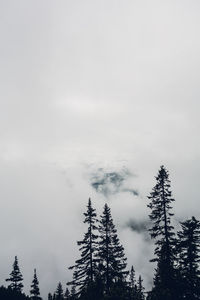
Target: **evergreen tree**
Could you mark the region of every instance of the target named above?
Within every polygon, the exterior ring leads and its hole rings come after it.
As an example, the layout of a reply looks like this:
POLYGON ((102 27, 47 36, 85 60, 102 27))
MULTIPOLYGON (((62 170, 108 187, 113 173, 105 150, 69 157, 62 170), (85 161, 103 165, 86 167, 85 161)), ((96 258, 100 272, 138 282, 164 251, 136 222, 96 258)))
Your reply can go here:
POLYGON ((100 266, 101 271, 101 275, 105 283, 106 295, 110 292, 111 287, 114 282, 124 281, 128 273, 125 269, 126 267, 126 259, 124 253, 124 248, 120 243, 117 235, 117 231, 113 222, 110 209, 106 203, 104 207, 103 213, 100 220, 99 231, 100 238, 98 255, 100 266))
POLYGON ((64 300, 70 300, 70 293, 68 288, 67 287, 64 295, 64 300))
POLYGON ((137 300, 143 300, 145 299, 144 292, 144 288, 142 283, 143 281, 141 277, 141 276, 140 274, 137 284, 137 300))
POLYGON ((31 286, 30 295, 31 293, 31 299, 34 300, 38 300, 42 298, 40 296, 39 283, 37 278, 36 269, 34 269, 34 275, 33 280, 31 286))
POLYGON ((200 223, 194 216, 192 218, 181 223, 182 230, 178 232, 178 241, 179 263, 179 267, 183 280, 182 288, 183 294, 183 298, 187 300, 195 300, 200 299, 200 272, 199 268, 200 256, 200 223))
POLYGON ((21 273, 18 265, 18 260, 16 255, 15 258, 13 265, 13 269, 11 273, 10 274, 10 278, 6 279, 6 281, 11 282, 9 286, 10 287, 14 290, 18 292, 21 292, 23 287, 22 280, 23 282, 23 277, 21 273))
POLYGON ((70 294, 70 300, 76 300, 77 299, 77 295, 75 286, 73 285, 71 289, 71 294, 70 292, 71 296, 70 294))
POLYGON ((78 289, 77 293, 79 294, 84 293, 93 286, 95 278, 96 270, 96 266, 97 260, 94 255, 97 250, 98 243, 97 242, 98 237, 96 233, 95 233, 97 229, 96 224, 97 219, 96 218, 96 213, 92 206, 91 199, 89 199, 86 213, 84 213, 85 218, 84 223, 88 224, 88 229, 84 236, 83 240, 76 243, 80 246, 81 255, 80 259, 76 260, 75 265, 70 267, 69 269, 74 269, 73 277, 72 281, 66 284, 71 285, 78 289))
POLYGON ((49 293, 48 296, 48 300, 53 300, 53 297, 51 293, 49 293))
POLYGON ((61 282, 59 282, 55 293, 55 299, 58 300, 64 300, 63 290, 61 282))
POLYGON ((23 293, 22 293, 11 288, 10 286, 6 288, 7 287, 1 286, 0 289, 0 299, 3 300, 30 300, 30 298, 23 293))
POLYGON ((156 247, 154 253, 156 257, 150 261, 156 261, 157 263, 156 275, 154 279, 154 293, 158 299, 166 300, 176 299, 175 290, 175 278, 175 274, 173 262, 174 260, 174 249, 175 237, 174 228, 171 224, 171 217, 173 216, 171 204, 174 200, 172 197, 172 193, 170 189, 170 183, 168 171, 162 165, 156 178, 157 182, 153 190, 148 197, 151 201, 148 206, 151 210, 149 217, 153 224, 152 228, 150 230, 151 238, 155 239, 155 243, 156 247))
POLYGON ((129 295, 130 300, 136 300, 137 290, 135 275, 135 271, 133 265, 131 268, 129 279, 129 283, 130 297, 129 295))

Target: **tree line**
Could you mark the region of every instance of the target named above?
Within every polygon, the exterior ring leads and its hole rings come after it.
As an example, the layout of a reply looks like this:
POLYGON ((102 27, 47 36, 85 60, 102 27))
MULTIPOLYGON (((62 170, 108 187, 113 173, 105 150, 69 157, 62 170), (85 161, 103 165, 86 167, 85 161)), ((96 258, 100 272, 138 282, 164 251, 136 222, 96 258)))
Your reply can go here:
MULTIPOLYGON (((127 270, 127 259, 125 255, 123 246, 120 241, 113 220, 109 206, 105 203, 102 214, 98 219, 96 211, 92 204, 91 199, 89 199, 84 217, 84 222, 87 226, 87 230, 84 234, 83 239, 77 242, 79 248, 80 256, 69 269, 72 270, 72 279, 68 283, 64 292, 61 282, 58 283, 56 291, 48 294, 48 300, 163 300, 200 300, 200 272, 199 268, 200 258, 200 222, 194 216, 180 223, 180 229, 176 233, 173 223, 173 216, 172 205, 174 201, 172 194, 169 174, 165 167, 161 166, 156 177, 156 183, 148 197, 149 201, 148 207, 150 211, 149 217, 151 225, 149 231, 151 237, 155 245, 154 256, 151 260, 156 266, 154 273, 152 290, 145 291, 141 275, 136 279, 134 267, 132 265, 131 270, 127 270)), ((20 271, 17 257, 15 257, 13 268, 9 278, 5 280, 11 283, 6 287, 0 287, 0 299, 10 299, 23 300, 27 299, 36 300, 41 300, 38 280, 36 270, 34 270, 33 279, 30 290, 30 296, 26 296, 23 292, 23 277, 20 271)))

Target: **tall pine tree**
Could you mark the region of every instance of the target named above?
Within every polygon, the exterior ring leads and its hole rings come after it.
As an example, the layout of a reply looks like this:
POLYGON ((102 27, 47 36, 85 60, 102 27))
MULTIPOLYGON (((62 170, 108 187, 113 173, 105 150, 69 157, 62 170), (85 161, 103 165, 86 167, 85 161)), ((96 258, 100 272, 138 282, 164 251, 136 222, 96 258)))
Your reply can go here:
POLYGON ((151 212, 149 216, 152 223, 152 227, 150 229, 151 238, 155 240, 155 244, 156 246, 154 254, 155 254, 155 258, 150 261, 157 261, 157 267, 156 274, 154 280, 154 293, 158 299, 169 300, 176 299, 176 296, 174 283, 175 275, 173 262, 174 258, 174 249, 175 237, 174 228, 171 224, 171 217, 173 216, 171 203, 175 200, 172 197, 172 193, 170 189, 170 183, 168 171, 162 165, 156 178, 156 184, 149 196, 150 202, 148 206, 151 210, 151 212))
POLYGON ((98 255, 101 273, 102 278, 105 283, 105 290, 106 294, 109 294, 113 283, 121 281, 122 283, 125 279, 128 273, 125 269, 126 267, 126 260, 123 247, 120 243, 115 226, 111 215, 111 210, 106 203, 104 207, 103 213, 99 222, 100 223, 99 228, 99 233, 100 237, 98 255))
POLYGON ((55 293, 55 299, 58 300, 64 300, 63 290, 61 282, 59 282, 55 293))
POLYGON ((23 284, 22 285, 23 277, 20 271, 20 269, 18 263, 18 259, 16 255, 15 258, 13 265, 13 269, 11 273, 10 272, 10 276, 7 280, 6 278, 6 281, 11 282, 9 286, 10 287, 17 292, 22 292, 23 284))
POLYGON ((77 290, 77 294, 86 293, 87 290, 92 288, 95 280, 95 276, 97 269, 97 265, 96 267, 97 260, 95 257, 95 253, 97 250, 98 243, 97 242, 98 237, 96 233, 97 228, 96 226, 97 218, 96 213, 92 206, 91 199, 89 199, 86 213, 84 213, 85 218, 84 223, 88 224, 88 229, 84 236, 83 240, 76 243, 80 246, 81 255, 80 259, 76 260, 75 265, 68 268, 74 270, 73 276, 73 280, 70 282, 68 282, 68 285, 73 285, 77 290))
POLYGON ((135 271, 133 266, 132 266, 130 271, 129 278, 129 299, 132 300, 137 300, 137 289, 135 275, 135 271))
POLYGON ((30 295, 31 293, 31 299, 34 300, 40 300, 41 298, 40 296, 39 283, 36 272, 36 269, 34 269, 34 275, 33 280, 31 286, 30 295))
POLYGON ((141 276, 140 274, 137 284, 137 300, 143 300, 145 299, 144 292, 144 288, 142 283, 143 281, 141 277, 141 276))
POLYGON ((179 267, 183 282, 182 286, 183 298, 187 300, 195 300, 200 299, 200 272, 199 268, 200 258, 200 221, 196 220, 193 216, 192 218, 181 223, 182 230, 178 232, 178 250, 179 256, 178 254, 179 267))

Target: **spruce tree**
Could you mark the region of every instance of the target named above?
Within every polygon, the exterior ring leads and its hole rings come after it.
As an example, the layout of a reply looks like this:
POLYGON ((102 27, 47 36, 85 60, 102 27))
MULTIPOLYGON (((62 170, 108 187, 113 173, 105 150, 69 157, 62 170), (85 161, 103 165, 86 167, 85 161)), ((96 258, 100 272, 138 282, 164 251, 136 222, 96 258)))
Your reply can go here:
POLYGON ((120 243, 119 239, 117 235, 117 231, 114 224, 113 225, 113 220, 111 214, 111 210, 106 203, 104 207, 103 213, 99 222, 100 223, 99 228, 99 233, 100 237, 98 255, 101 273, 102 278, 105 283, 105 290, 106 294, 109 294, 111 287, 114 282, 124 281, 128 273, 125 269, 126 267, 126 259, 124 253, 124 248, 120 243))
POLYGON ((33 280, 31 286, 30 295, 31 293, 31 299, 33 300, 37 300, 41 299, 40 294, 39 286, 39 282, 37 278, 36 269, 34 269, 34 275, 33 280))
POLYGON ((175 283, 174 278, 175 275, 173 262, 174 258, 174 249, 175 237, 174 228, 171 224, 171 217, 173 216, 171 203, 175 201, 172 197, 172 193, 170 189, 170 183, 168 171, 162 165, 156 178, 156 184, 149 196, 150 202, 148 206, 151 210, 151 212, 149 216, 152 223, 152 227, 150 229, 151 238, 155 240, 156 247, 154 253, 156 257, 150 261, 156 261, 157 265, 156 274, 154 280, 154 292, 157 298, 162 298, 162 300, 169 299, 176 299, 174 283, 175 283))
POLYGON ((55 299, 58 300, 64 300, 63 290, 61 282, 59 282, 55 293, 55 299))
POLYGON ((48 300, 53 300, 53 297, 51 293, 48 293, 48 300))
POLYGON ((136 300, 137 290, 135 275, 135 271, 133 266, 132 265, 129 277, 129 285, 130 297, 129 295, 130 300, 136 300))
POLYGON ((23 277, 21 273, 19 268, 17 256, 15 256, 15 259, 13 265, 13 269, 11 273, 10 274, 10 278, 6 279, 6 281, 11 282, 9 286, 10 287, 15 291, 18 292, 22 292, 23 284, 22 285, 23 277))
POLYGON ((141 277, 141 276, 140 274, 137 284, 137 300, 143 300, 145 299, 144 292, 144 288, 142 283, 143 281, 141 277))
POLYGON ((76 300, 77 299, 77 295, 75 285, 73 285, 71 289, 70 298, 70 300, 76 300))
POLYGON ((68 288, 67 287, 64 295, 64 300, 70 300, 70 293, 68 288))
POLYGON ((195 300, 200 299, 200 272, 199 268, 200 258, 200 221, 196 220, 193 216, 192 218, 181 223, 182 230, 178 232, 178 250, 179 256, 178 254, 179 267, 183 282, 182 286, 183 298, 187 300, 195 300))
POLYGON ((96 233, 97 229, 96 222, 97 222, 95 209, 92 206, 91 199, 89 199, 86 213, 84 213, 85 218, 84 223, 88 224, 88 229, 84 236, 83 240, 76 243, 80 246, 81 255, 80 259, 76 260, 75 265, 68 268, 74 270, 73 276, 73 280, 66 284, 71 285, 77 288, 77 294, 85 293, 89 289, 93 286, 95 280, 95 276, 97 269, 97 265, 96 267, 97 260, 95 257, 95 253, 97 250, 98 245, 97 241, 98 237, 96 233))

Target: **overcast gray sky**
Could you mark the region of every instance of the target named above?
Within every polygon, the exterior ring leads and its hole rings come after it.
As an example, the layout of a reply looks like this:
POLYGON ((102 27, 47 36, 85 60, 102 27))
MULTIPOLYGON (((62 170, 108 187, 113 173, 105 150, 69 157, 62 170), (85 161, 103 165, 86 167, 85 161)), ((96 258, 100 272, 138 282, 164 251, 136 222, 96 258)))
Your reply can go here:
POLYGON ((54 291, 59 280, 64 284, 72 277, 67 269, 78 255, 76 242, 83 234, 82 214, 90 196, 99 214, 106 200, 111 206, 113 217, 126 252, 129 266, 133 264, 137 273, 143 275, 147 288, 151 283, 151 264, 147 262, 152 256, 152 246, 147 236, 138 229, 147 223, 147 196, 155 183, 154 177, 160 165, 164 164, 170 172, 173 194, 176 200, 174 208, 177 221, 193 215, 199 217, 199 201, 200 145, 199 141, 200 51, 200 2, 196 0, 151 0, 100 0, 55 1, 49 0, 0 0, 0 189, 0 233, 1 239, 0 262, 0 284, 5 284, 4 280, 11 271, 14 256, 18 255, 19 263, 25 279, 25 291, 28 291, 34 268, 37 268, 42 293, 45 297, 48 291, 54 291))

